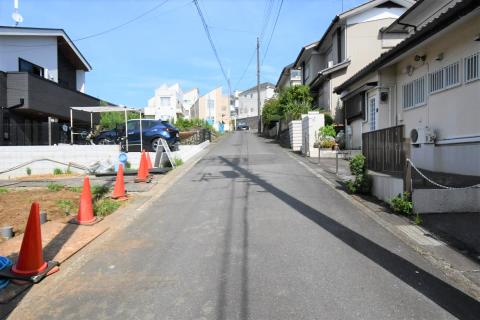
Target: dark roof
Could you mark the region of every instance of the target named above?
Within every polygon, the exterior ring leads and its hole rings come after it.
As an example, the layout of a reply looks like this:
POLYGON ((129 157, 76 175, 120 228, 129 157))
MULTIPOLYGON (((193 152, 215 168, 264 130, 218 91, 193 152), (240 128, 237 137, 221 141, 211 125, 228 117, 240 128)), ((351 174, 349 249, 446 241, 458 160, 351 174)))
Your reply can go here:
POLYGON ((278 79, 276 84, 275 87, 279 87, 278 86, 286 70, 288 70, 292 68, 294 64, 292 63, 288 65, 283 68, 278 79))
POLYGON ((367 65, 343 83, 334 88, 334 92, 338 94, 340 93, 352 84, 356 82, 371 72, 374 71, 413 48, 445 28, 458 20, 462 17, 468 14, 474 9, 480 6, 480 3, 476 0, 463 0, 447 11, 436 18, 416 32, 404 40, 388 51, 383 53, 376 59, 367 65))
MULTIPOLYGON (((265 82, 260 84, 260 89, 267 89, 265 88, 269 87, 275 88, 275 85, 269 82, 265 82)), ((256 91, 257 90, 257 86, 256 85, 248 89, 241 92, 240 95, 241 95, 248 92, 252 91, 256 91)))

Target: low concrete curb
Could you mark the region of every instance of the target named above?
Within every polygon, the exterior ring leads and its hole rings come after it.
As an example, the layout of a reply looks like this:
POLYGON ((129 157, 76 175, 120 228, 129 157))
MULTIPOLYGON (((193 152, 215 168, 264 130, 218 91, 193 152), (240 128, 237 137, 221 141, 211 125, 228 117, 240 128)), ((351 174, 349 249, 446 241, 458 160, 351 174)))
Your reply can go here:
POLYGON ((367 201, 357 196, 349 194, 341 188, 342 186, 335 175, 327 172, 310 162, 300 155, 291 152, 285 151, 289 157, 295 160, 307 170, 337 192, 344 198, 358 208, 361 212, 369 217, 394 235, 399 239, 421 255, 434 266, 438 269, 451 281, 466 293, 480 301, 480 282, 473 280, 480 274, 480 266, 444 243, 426 236, 427 232, 421 228, 413 224, 406 218, 390 214, 381 206, 367 201), (468 277, 469 274, 476 274, 476 276, 468 277), (410 229, 414 231, 415 235, 411 234, 410 229), (408 227, 409 231, 405 232, 408 227), (432 245, 435 240, 436 244, 432 245))

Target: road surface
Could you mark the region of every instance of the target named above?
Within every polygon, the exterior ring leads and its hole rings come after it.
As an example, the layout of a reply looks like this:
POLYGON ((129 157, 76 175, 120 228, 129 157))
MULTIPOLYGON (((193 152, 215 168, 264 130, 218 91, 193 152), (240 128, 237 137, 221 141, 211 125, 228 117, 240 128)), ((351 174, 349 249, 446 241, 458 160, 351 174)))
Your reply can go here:
POLYGON ((248 132, 236 132, 223 139, 168 191, 123 231, 92 252, 78 254, 83 263, 81 271, 68 276, 53 276, 27 294, 10 316, 14 319, 306 319, 480 319, 479 303, 447 283, 427 261, 300 165, 288 151, 269 141, 248 132))

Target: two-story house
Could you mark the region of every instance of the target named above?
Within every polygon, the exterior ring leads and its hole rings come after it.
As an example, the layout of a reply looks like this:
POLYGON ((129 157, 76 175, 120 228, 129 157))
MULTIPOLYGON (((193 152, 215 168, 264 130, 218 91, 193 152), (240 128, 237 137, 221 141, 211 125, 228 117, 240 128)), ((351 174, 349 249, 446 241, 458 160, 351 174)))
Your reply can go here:
POLYGON ((230 100, 229 96, 223 95, 222 91, 222 87, 218 87, 211 91, 200 97, 195 104, 191 107, 190 112, 192 118, 198 118, 206 121, 213 126, 217 130, 219 129, 221 124, 223 124, 225 130, 230 130, 230 122, 231 118, 230 105, 230 100))
POLYGON ((478 105, 480 98, 480 2, 472 0, 420 0, 386 29, 384 33, 405 32, 410 36, 394 48, 378 57, 356 74, 335 89, 346 105, 347 123, 349 130, 348 145, 354 148, 362 148, 368 159, 370 169, 376 171, 404 171, 402 163, 408 156, 418 169, 422 170, 438 181, 463 186, 480 182, 480 109, 478 105), (398 166, 392 166, 394 159, 399 159, 398 166))
POLYGON ((302 74, 301 70, 293 68, 293 63, 291 63, 283 68, 275 87, 277 92, 281 92, 284 89, 293 86, 297 85, 302 84, 302 74))
POLYGON ((410 0, 373 0, 346 11, 334 17, 332 21, 320 40, 303 47, 297 57, 292 67, 301 70, 301 78, 302 84, 308 85, 314 98, 314 107, 331 113, 337 123, 343 123, 342 103, 338 94, 334 93, 333 88, 339 85, 374 59, 380 54, 393 47, 405 37, 404 33, 385 34, 380 31, 389 25, 405 12, 414 2, 410 0))
POLYGON ((159 88, 156 89, 153 97, 148 100, 148 106, 144 110, 146 116, 152 116, 156 119, 174 122, 179 116, 183 116, 184 111, 183 102, 183 92, 179 84, 177 83, 170 86, 166 84, 162 84, 159 88))
MULTIPOLYGON (((47 126, 45 125, 49 117, 59 122, 69 122, 70 106, 99 106, 100 100, 85 93, 85 73, 93 69, 88 62, 65 32, 61 29, 11 27, 1 26, 0 32, 0 145, 35 144, 45 143, 47 126)), ((75 121, 90 123, 90 116, 86 114, 79 114, 75 121)))
MULTIPOLYGON (((258 95, 257 86, 255 86, 241 92, 238 96, 238 115, 237 120, 242 120, 249 124, 250 128, 255 129, 258 127, 258 95)), ((275 93, 275 86, 271 83, 261 83, 259 87, 260 91, 260 113, 262 112, 265 101, 272 98, 275 93)))
POLYGON ((199 92, 198 88, 193 88, 183 94, 183 99, 184 117, 187 119, 191 119, 191 109, 199 99, 199 92))

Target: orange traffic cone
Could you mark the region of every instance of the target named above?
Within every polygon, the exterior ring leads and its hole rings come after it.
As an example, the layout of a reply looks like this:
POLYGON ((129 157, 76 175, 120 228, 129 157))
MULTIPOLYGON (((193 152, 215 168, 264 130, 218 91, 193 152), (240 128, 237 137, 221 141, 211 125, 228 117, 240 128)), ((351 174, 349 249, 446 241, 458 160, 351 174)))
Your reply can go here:
POLYGON ((12 272, 15 274, 25 276, 32 276, 44 272, 47 268, 48 264, 44 260, 43 256, 41 235, 40 220, 40 208, 38 202, 33 202, 30 212, 20 250, 17 262, 12 268, 12 272))
POLYGON ((144 151, 142 151, 141 156, 140 163, 136 179, 135 178, 135 182, 148 182, 149 180, 149 174, 147 165, 147 161, 146 156, 144 151))
POLYGON ((79 224, 83 224, 87 225, 92 224, 96 222, 96 218, 93 213, 92 197, 91 193, 90 182, 88 176, 84 176, 84 182, 80 202, 79 208, 76 220, 75 222, 79 224))
POLYGON ((111 197, 111 198, 121 200, 126 200, 127 198, 125 190, 124 182, 123 165, 119 164, 116 180, 113 193, 111 197))
POLYGON ((147 166, 148 170, 152 169, 153 167, 150 155, 150 152, 146 152, 146 154, 147 166))

